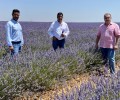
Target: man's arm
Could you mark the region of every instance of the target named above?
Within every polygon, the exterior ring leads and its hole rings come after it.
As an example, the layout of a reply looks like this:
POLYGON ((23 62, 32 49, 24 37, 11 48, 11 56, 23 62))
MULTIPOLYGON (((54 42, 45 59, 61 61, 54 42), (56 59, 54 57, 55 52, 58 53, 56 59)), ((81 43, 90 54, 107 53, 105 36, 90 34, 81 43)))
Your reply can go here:
POLYGON ((21 46, 23 46, 24 42, 23 36, 23 32, 21 35, 21 46))
POLYGON ((119 37, 118 35, 115 39, 114 51, 115 50, 119 49, 118 48, 119 37))
POLYGON ((19 23, 19 26, 21 30, 19 35, 20 35, 21 42, 20 45, 23 46, 24 45, 24 41, 22 29, 22 27, 19 23))
POLYGON ((66 27, 65 32, 64 30, 61 36, 62 37, 67 37, 68 36, 70 32, 67 24, 66 23, 66 27))
POLYGON ((116 23, 115 34, 115 40, 114 49, 117 50, 118 49, 118 45, 120 34, 120 30, 118 25, 116 23))
POLYGON ((117 36, 115 40, 115 45, 118 45, 119 36, 117 36))
POLYGON ((100 35, 98 35, 97 34, 96 43, 95 47, 98 48, 98 44, 100 39, 100 35))
POLYGON ((51 38, 53 37, 53 23, 52 23, 48 30, 48 33, 51 38))
POLYGON ((98 44, 101 36, 101 33, 100 28, 101 30, 100 25, 97 33, 96 43, 95 47, 98 48, 98 44))
POLYGON ((12 41, 10 35, 11 29, 9 24, 7 23, 5 27, 6 31, 6 33, 7 45, 8 45, 10 50, 14 50, 13 49, 12 41))

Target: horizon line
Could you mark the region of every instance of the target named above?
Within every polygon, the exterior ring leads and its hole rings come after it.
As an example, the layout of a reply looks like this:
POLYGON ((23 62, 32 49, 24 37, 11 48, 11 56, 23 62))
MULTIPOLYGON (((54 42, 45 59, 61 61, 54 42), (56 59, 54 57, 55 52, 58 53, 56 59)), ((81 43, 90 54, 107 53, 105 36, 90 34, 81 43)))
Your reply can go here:
MULTIPOLYGON (((84 22, 80 21, 82 22, 77 21, 79 22, 75 21, 70 21, 72 22, 68 21, 66 21, 64 22, 71 23, 103 23, 105 22, 101 22, 95 21, 94 22, 92 21, 84 22)), ((43 23, 41 22, 46 23, 52 23, 54 21, 17 21, 20 22, 34 22, 38 23, 36 22, 41 23, 39 22, 43 23)), ((7 21, 0 21, 1 22, 9 22, 7 21)), ((116 23, 120 23, 120 22, 114 22, 116 23)))

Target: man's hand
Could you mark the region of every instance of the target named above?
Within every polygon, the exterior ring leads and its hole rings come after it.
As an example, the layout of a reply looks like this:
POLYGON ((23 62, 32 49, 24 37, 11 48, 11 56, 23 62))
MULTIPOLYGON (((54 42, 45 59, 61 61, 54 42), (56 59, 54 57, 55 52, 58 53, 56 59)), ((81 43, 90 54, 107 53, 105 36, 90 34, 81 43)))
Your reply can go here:
POLYGON ((62 32, 61 37, 65 37, 65 36, 62 32))
POLYGON ((53 38, 54 41, 57 40, 57 39, 54 35, 53 38))
POLYGON ((118 49, 118 45, 114 45, 114 50, 117 50, 118 49))
POLYGON ((11 51, 14 50, 13 46, 10 46, 9 48, 11 51))
POLYGON ((95 48, 98 49, 98 44, 97 45, 96 43, 95 48))

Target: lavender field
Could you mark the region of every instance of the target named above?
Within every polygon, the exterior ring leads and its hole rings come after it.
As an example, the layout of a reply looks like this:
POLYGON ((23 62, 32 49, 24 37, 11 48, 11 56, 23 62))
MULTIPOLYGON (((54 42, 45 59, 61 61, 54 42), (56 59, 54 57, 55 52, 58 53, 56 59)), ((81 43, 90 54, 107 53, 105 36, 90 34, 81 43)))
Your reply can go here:
MULTIPOLYGON (((4 28, 5 22, 0 22, 0 99, 5 100, 13 100, 14 97, 19 96, 25 91, 42 92, 54 88, 54 85, 58 84, 58 83, 63 81, 68 80, 75 74, 80 74, 92 71, 100 68, 103 66, 102 63, 101 56, 99 52, 95 52, 95 45, 96 33, 98 28, 101 23, 68 23, 68 25, 70 29, 70 34, 68 38, 66 40, 65 49, 58 50, 55 52, 51 46, 51 38, 48 37, 47 31, 51 23, 37 22, 21 22, 21 24, 23 28, 23 32, 25 43, 22 50, 21 54, 13 58, 10 57, 9 51, 7 46, 6 45, 5 36, 5 32, 4 28)), ((101 78, 97 81, 95 77, 93 81, 96 85, 97 83, 96 90, 91 85, 91 83, 88 83, 88 85, 83 84, 83 85, 80 89, 76 88, 77 92, 66 95, 59 96, 55 97, 55 100, 120 100, 120 72, 118 72, 117 76, 118 77, 114 79, 110 78, 101 78), (85 98, 89 91, 91 91, 91 92, 88 97, 89 98, 85 98), (109 98, 108 98, 112 93, 113 97, 109 98), (109 85, 103 84, 107 82, 109 83, 109 85), (104 79, 104 82, 102 82, 102 79, 104 79), (80 92, 84 90, 86 91, 84 92, 80 92), (104 96, 104 93, 108 94, 104 96), (108 93, 107 92, 109 91, 112 91, 108 93), (86 88, 89 87, 88 89, 86 88), (102 98, 104 99, 99 99, 102 98)), ((120 50, 118 50, 116 55, 116 60, 119 61, 120 55, 119 57, 120 51, 120 50)))

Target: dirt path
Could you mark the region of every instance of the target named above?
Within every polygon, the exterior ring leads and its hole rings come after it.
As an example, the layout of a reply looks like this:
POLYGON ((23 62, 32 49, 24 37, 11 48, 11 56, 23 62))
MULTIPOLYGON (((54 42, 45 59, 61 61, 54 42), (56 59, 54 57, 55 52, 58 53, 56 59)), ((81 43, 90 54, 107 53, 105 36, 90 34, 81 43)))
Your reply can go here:
POLYGON ((87 73, 84 74, 80 75, 75 75, 73 79, 72 77, 72 79, 65 82, 64 85, 59 86, 57 87, 53 90, 48 91, 41 93, 43 94, 39 93, 36 94, 28 92, 24 93, 24 95, 22 97, 14 99, 17 100, 51 100, 57 92, 57 94, 61 94, 63 90, 66 94, 66 91, 69 91, 76 86, 79 86, 83 83, 87 82, 89 77, 89 74, 87 73))
MULTIPOLYGON (((75 75, 75 77, 70 80, 66 81, 65 84, 57 87, 53 90, 48 91, 41 93, 36 93, 36 94, 28 92, 30 93, 27 92, 25 93, 24 94, 21 98, 17 98, 14 100, 53 100, 54 95, 57 93, 57 94, 61 94, 63 90, 65 94, 67 92, 65 91, 70 91, 71 90, 76 86, 80 87, 81 84, 84 83, 88 82, 88 80, 90 77, 89 73, 84 73, 86 74, 79 75, 75 75)), ((119 63, 117 67, 116 66, 116 71, 120 69, 120 67, 118 67, 120 63, 119 63)))

